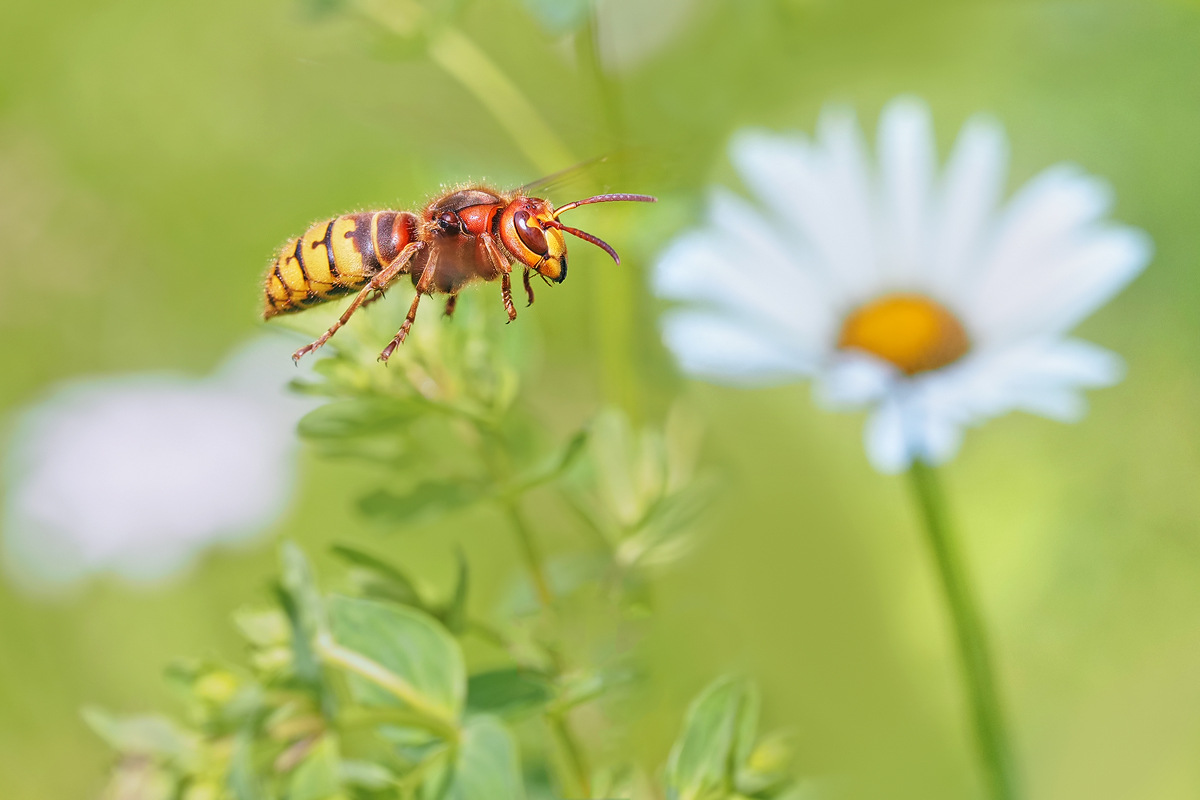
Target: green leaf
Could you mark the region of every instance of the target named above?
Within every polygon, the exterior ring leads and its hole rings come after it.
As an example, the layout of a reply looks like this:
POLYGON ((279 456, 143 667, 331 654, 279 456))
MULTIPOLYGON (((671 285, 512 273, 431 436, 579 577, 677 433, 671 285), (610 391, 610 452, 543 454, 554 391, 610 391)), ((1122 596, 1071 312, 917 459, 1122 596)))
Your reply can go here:
POLYGON ((461 635, 466 627, 468 616, 467 607, 469 584, 469 564, 460 549, 456 553, 458 564, 458 576, 454 594, 444 611, 440 616, 447 628, 455 635, 461 635))
POLYGON ((197 744, 195 737, 186 732, 172 721, 160 715, 150 715, 119 717, 97 707, 90 706, 81 709, 81 715, 88 726, 112 748, 123 755, 153 757, 177 763, 188 761, 194 756, 197 744))
POLYGON ((530 471, 527 475, 514 482, 515 492, 523 492, 554 480, 564 475, 578 460, 587 450, 589 432, 586 428, 577 432, 567 443, 559 453, 555 454, 550 463, 530 471))
POLYGON ((673 748, 667 766, 666 777, 668 796, 672 800, 712 800, 733 794, 736 771, 748 760, 753 746, 758 713, 758 696, 752 685, 741 679, 724 677, 711 684, 690 705, 685 719, 683 732, 673 748))
POLYGON ((443 800, 524 800, 525 793, 516 745, 506 727, 492 716, 479 716, 471 719, 466 725, 443 800))
POLYGON ((335 555, 369 576, 370 581, 361 581, 360 589, 366 596, 389 600, 423 609, 425 606, 415 585, 401 570, 377 557, 351 546, 336 543, 331 549, 335 555))
POLYGON ((736 788, 740 794, 758 797, 773 796, 789 786, 792 780, 790 769, 791 752, 787 735, 782 733, 775 733, 764 737, 757 743, 747 759, 740 766, 735 777, 736 788))
POLYGON ((171 770, 150 762, 136 759, 118 763, 114 768, 102 797, 106 800, 178 800, 180 793, 178 776, 171 770))
POLYGON ((624 525, 633 525, 644 513, 644 499, 640 495, 637 476, 633 467, 637 456, 636 438, 628 419, 622 412, 614 409, 605 409, 596 415, 591 424, 590 449, 598 480, 607 504, 616 518, 624 525))
POLYGON ((253 752, 253 738, 250 732, 243 731, 235 736, 226 783, 233 800, 266 800, 266 795, 254 767, 253 752))
MULTIPOLYGON (((277 590, 278 599, 290 623, 294 666, 296 677, 306 685, 319 689, 322 685, 322 674, 312 643, 315 636, 327 627, 324 608, 311 567, 305 555, 295 543, 285 542, 281 547, 282 584, 277 590)), ((321 691, 322 697, 329 697, 328 693, 321 691)))
POLYGON ((302 550, 294 542, 284 542, 280 549, 282 574, 282 585, 294 602, 297 615, 304 633, 310 638, 328 627, 321 598, 310 562, 302 550))
POLYGON ((326 800, 336 795, 341 789, 341 766, 338 744, 335 738, 327 735, 311 749, 309 753, 292 774, 286 800, 326 800))
POLYGON ((396 777, 390 770, 381 765, 368 761, 343 759, 340 764, 340 780, 345 784, 373 791, 380 791, 395 785, 396 777))
POLYGON ((299 421, 298 432, 302 437, 310 439, 342 438, 373 435, 402 426, 420 416, 426 408, 419 401, 390 398, 364 397, 325 404, 308 413, 299 421))
POLYGON ((467 708, 472 713, 493 714, 507 718, 519 717, 542 708, 555 698, 554 685, 547 676, 537 672, 515 668, 489 671, 471 676, 468 683, 467 708))
POLYGON ((717 487, 714 480, 698 480, 671 495, 664 497, 653 505, 636 527, 636 532, 622 541, 618 547, 618 560, 624 565, 650 567, 667 565, 687 555, 694 545, 694 531, 710 504, 717 487))
MULTIPOLYGON (((369 658, 406 682, 425 699, 452 718, 460 717, 464 705, 466 690, 465 664, 459 643, 438 622, 423 612, 404 606, 369 600, 334 595, 328 602, 333 637, 338 644, 369 658)), ((385 706, 404 705, 393 694, 353 673, 349 678, 352 692, 363 705, 385 706)))
POLYGON ((362 498, 359 503, 360 512, 380 522, 396 525, 408 525, 430 521, 446 514, 466 508, 492 494, 487 484, 461 480, 453 481, 429 481, 419 484, 407 494, 399 495, 381 490, 362 498))
POLYGON ((235 625, 246 640, 251 644, 258 647, 268 647, 287 644, 290 638, 290 627, 287 615, 277 608, 262 609, 254 608, 241 608, 234 612, 233 617, 235 625))

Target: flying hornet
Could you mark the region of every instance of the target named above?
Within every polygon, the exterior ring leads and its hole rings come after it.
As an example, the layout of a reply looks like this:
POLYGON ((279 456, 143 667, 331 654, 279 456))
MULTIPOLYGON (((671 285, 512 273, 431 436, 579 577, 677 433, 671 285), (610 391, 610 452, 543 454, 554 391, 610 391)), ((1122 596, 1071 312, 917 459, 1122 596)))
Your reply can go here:
POLYGON ((559 222, 561 214, 583 205, 618 201, 655 202, 656 198, 647 195, 616 193, 593 196, 555 208, 546 200, 526 195, 524 190, 505 193, 481 185, 452 189, 428 203, 420 213, 388 210, 345 214, 313 224, 302 236, 286 243, 269 267, 265 282, 264 319, 305 309, 351 293, 357 293, 341 317, 315 341, 293 353, 296 361, 325 344, 361 307, 377 299, 402 275, 410 275, 416 293, 402 326, 378 357, 384 363, 407 338, 423 295, 446 294, 446 315, 453 313, 459 292, 472 282, 500 280, 503 305, 511 322, 517 315, 512 296, 511 272, 518 263, 523 269, 523 282, 529 305, 535 300, 530 275, 536 273, 548 282, 562 283, 568 272, 565 232, 603 248, 619 264, 620 260, 614 249, 598 237, 559 222))

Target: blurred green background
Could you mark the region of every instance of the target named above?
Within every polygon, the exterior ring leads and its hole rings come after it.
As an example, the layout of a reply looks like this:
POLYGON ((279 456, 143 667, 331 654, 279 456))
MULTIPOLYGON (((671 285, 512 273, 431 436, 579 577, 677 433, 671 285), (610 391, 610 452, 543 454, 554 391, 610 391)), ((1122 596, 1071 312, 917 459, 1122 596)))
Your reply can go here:
MULTIPOLYGON (((951 500, 989 622, 1030 798, 1185 798, 1200 794, 1200 319, 1194 255, 1200 248, 1200 7, 1186 2, 871 2, 860 0, 610 2, 617 14, 654 16, 666 33, 645 58, 600 80, 561 36, 546 31, 517 0, 466 3, 459 25, 517 84, 580 157, 637 144, 625 191, 659 191, 663 202, 635 218, 611 212, 627 273, 578 246, 570 278, 517 320, 538 354, 527 395, 552 428, 568 430, 594 412, 601 396, 623 399, 603 358, 605 306, 631 278, 633 334, 619 353, 648 417, 682 389, 710 422, 707 458, 729 476, 702 547, 662 582, 647 651, 652 702, 626 747, 647 764, 662 763, 687 700, 718 671, 735 668, 760 679, 767 725, 793 729, 801 774, 820 778, 836 797, 966 798, 980 794, 946 620, 902 479, 879 476, 865 463, 858 418, 818 412, 802 387, 750 392, 679 383, 660 344, 643 279, 660 244, 698 217, 706 185, 730 177, 723 150, 731 131, 748 124, 810 130, 825 101, 851 101, 869 132, 883 103, 900 92, 918 93, 932 105, 943 155, 966 116, 986 109, 1007 125, 1014 153, 1010 190, 1050 163, 1073 160, 1116 186, 1116 218, 1148 230, 1158 246, 1153 266, 1123 295, 1084 324, 1079 334, 1125 356, 1130 375, 1118 388, 1094 393, 1092 414, 1078 427, 1013 414, 969 435, 963 453, 946 471, 951 500)), ((183 3, 47 0, 0 7, 0 408, 5 424, 62 378, 162 369, 202 374, 257 329, 261 271, 272 249, 315 219, 356 208, 417 206, 442 183, 485 177, 507 186, 540 177, 520 150, 470 94, 413 46, 361 20, 288 1, 183 3)), ((174 707, 160 672, 178 654, 239 655, 228 613, 263 594, 276 566, 270 541, 212 556, 172 583, 138 588, 102 579, 55 598, 31 598, 0 582, 0 794, 7 798, 86 798, 98 792, 110 755, 77 716, 84 702, 124 711, 174 707)), ((481 565, 475 603, 487 608, 517 560, 500 521, 480 511, 384 539, 351 511, 362 468, 305 457, 302 490, 278 531, 317 550, 331 540, 361 541, 448 586, 457 542, 481 565)))

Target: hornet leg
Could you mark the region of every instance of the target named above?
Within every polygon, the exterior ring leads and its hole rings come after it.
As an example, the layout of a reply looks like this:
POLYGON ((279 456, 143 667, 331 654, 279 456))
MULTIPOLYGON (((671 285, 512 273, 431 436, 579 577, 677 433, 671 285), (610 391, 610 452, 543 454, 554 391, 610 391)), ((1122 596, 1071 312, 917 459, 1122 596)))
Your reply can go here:
POLYGON ((510 322, 516 318, 517 314, 512 298, 510 274, 512 267, 508 260, 501 251, 490 234, 484 233, 481 238, 494 266, 501 276, 502 292, 503 303, 510 322))
POLYGON ((416 286, 416 294, 404 322, 396 335, 380 354, 379 360, 386 363, 396 348, 404 342, 413 324, 422 295, 428 293, 433 281, 437 260, 437 250, 433 250, 416 286))
POLYGON ((523 278, 524 287, 528 298, 527 307, 530 306, 534 303, 534 291, 530 281, 530 271, 527 267, 524 271, 523 278))
POLYGON ((381 293, 400 273, 416 252, 425 245, 418 241, 407 244, 391 263, 374 276, 370 280, 356 296, 344 313, 331 327, 314 342, 296 351, 292 357, 296 363, 305 355, 314 351, 324 345, 340 328, 346 324, 357 309, 366 302, 373 292, 381 293))
POLYGON ((448 318, 452 317, 456 308, 457 298, 457 294, 451 294, 446 301, 445 312, 445 316, 448 318))
POLYGON ((502 300, 510 322, 516 319, 517 313, 514 305, 512 296, 510 274, 506 272, 501 275, 502 300))

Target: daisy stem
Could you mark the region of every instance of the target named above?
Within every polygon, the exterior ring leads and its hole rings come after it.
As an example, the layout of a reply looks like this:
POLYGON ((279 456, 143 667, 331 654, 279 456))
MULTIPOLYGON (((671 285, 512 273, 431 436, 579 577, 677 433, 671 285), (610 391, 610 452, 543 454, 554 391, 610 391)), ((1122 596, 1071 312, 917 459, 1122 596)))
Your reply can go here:
POLYGON ((913 490, 939 573, 954 626, 961 663, 972 712, 976 738, 985 771, 989 794, 995 800, 1011 800, 1017 796, 1013 763, 982 620, 975 603, 968 577, 950 527, 937 470, 917 459, 909 470, 913 490))

